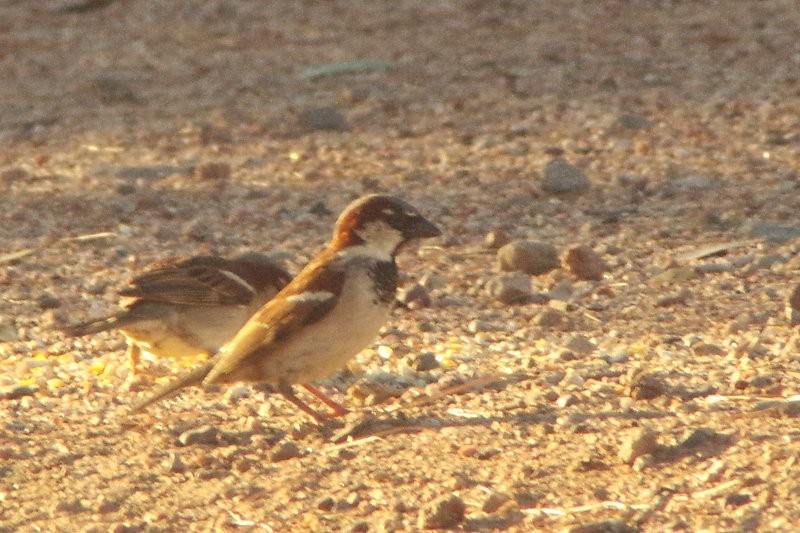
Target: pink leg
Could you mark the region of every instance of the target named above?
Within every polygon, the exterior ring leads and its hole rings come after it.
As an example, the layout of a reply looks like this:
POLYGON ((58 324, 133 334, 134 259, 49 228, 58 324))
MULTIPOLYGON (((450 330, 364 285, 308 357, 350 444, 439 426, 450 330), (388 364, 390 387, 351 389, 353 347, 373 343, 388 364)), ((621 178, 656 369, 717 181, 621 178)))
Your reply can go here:
POLYGON ((309 384, 301 384, 305 389, 316 397, 333 411, 333 416, 335 417, 342 416, 348 413, 347 409, 332 399, 314 386, 309 384))

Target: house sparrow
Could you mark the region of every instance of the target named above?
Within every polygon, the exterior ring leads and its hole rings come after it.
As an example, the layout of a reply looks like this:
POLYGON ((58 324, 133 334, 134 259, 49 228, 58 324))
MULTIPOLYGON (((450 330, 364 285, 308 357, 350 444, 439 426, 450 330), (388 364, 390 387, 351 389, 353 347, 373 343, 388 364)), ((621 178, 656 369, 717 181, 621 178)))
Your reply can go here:
POLYGON ((258 382, 272 385, 292 403, 317 420, 324 418, 295 395, 291 385, 308 383, 326 377, 343 366, 372 341, 388 318, 395 299, 398 274, 395 257, 402 245, 414 239, 438 236, 442 233, 409 204, 392 196, 370 195, 352 202, 337 219, 331 242, 280 293, 257 311, 229 343, 207 361, 133 406, 130 412, 136 412, 184 387, 204 383, 258 382))
POLYGON ((142 350, 157 356, 178 358, 204 354, 213 354, 238 331, 251 316, 291 280, 291 275, 264 255, 255 253, 248 253, 232 259, 210 256, 168 259, 155 264, 132 280, 129 287, 119 292, 125 308, 112 316, 66 327, 62 331, 71 336, 82 336, 118 328, 128 340, 128 353, 134 373, 142 350))

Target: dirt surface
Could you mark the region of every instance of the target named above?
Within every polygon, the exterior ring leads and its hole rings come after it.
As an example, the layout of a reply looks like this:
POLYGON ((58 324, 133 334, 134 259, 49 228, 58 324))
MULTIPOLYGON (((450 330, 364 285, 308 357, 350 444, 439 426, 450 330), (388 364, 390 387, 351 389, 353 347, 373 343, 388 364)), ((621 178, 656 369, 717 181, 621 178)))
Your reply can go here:
POLYGON ((0 531, 410 531, 435 527, 472 531, 789 531, 800 522, 799 342, 787 304, 799 267, 800 13, 794 0, 682 1, 258 1, 4 1, 0 7, 0 355, 0 531), (415 306, 397 309, 380 338, 323 387, 354 412, 318 427, 278 397, 256 386, 188 392, 128 418, 126 406, 191 362, 147 360, 138 376, 130 374, 121 334, 64 340, 57 326, 112 312, 130 274, 158 258, 212 251, 227 255, 253 249, 277 254, 295 272, 326 242, 338 211, 357 195, 378 191, 401 195, 444 229, 446 236, 402 252, 403 287, 421 284, 415 306), (496 250, 484 243, 489 232, 496 241, 538 240, 554 247, 560 257, 579 245, 562 267, 534 276, 499 272, 496 250), (519 303, 498 301, 502 288, 517 288, 519 303))

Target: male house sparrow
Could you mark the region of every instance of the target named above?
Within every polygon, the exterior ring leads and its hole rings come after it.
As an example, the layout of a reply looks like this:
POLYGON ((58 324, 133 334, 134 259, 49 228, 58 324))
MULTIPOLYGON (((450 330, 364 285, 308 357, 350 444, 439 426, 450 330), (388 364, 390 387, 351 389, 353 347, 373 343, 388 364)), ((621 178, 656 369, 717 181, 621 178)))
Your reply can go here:
POLYGON ((438 236, 442 233, 412 206, 397 198, 385 195, 370 195, 352 202, 338 217, 331 242, 280 293, 257 311, 229 343, 202 365, 156 391, 152 396, 134 405, 131 412, 136 412, 184 387, 204 383, 258 382, 272 385, 301 410, 318 420, 323 417, 295 396, 292 385, 306 383, 326 377, 343 366, 372 341, 386 321, 394 304, 398 275, 395 257, 402 245, 414 239, 438 236))
POLYGON ((251 316, 291 280, 291 275, 264 255, 256 253, 248 253, 232 259, 210 256, 171 259, 159 262, 131 280, 130 287, 118 292, 123 298, 124 309, 112 316, 66 327, 62 330, 70 336, 82 336, 118 328, 128 339, 128 353, 134 372, 142 350, 163 357, 186 357, 201 354, 213 354, 238 331, 251 316))

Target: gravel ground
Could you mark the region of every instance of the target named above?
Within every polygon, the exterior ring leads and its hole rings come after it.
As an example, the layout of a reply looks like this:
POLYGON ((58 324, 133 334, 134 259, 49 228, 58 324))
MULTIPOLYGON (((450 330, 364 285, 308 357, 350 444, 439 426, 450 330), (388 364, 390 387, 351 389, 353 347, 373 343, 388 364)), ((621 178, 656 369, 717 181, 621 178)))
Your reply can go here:
POLYGON ((0 4, 0 210, 0 531, 410 531, 436 528, 469 531, 787 531, 799 524, 800 401, 799 310, 789 304, 798 268, 800 124, 800 13, 794 0, 545 2, 352 1, 294 2, 151 0, 62 0, 0 4), (357 195, 378 191, 401 195, 446 231, 444 236, 402 253, 403 300, 379 338, 343 371, 320 385, 354 411, 317 427, 277 396, 256 386, 186 392, 137 416, 125 416, 128 405, 193 361, 148 360, 131 376, 120 334, 65 340, 57 327, 116 310, 116 290, 148 262, 179 254, 271 252, 295 272, 326 242, 338 211, 357 195))

